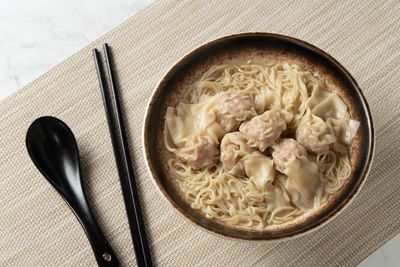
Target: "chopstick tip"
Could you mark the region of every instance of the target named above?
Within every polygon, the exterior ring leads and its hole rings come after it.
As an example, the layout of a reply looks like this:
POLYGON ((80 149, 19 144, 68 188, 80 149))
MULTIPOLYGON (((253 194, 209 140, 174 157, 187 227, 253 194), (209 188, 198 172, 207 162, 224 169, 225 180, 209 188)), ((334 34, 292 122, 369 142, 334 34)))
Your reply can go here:
POLYGON ((98 52, 99 51, 95 48, 92 49, 92 54, 95 56, 97 56, 98 52))

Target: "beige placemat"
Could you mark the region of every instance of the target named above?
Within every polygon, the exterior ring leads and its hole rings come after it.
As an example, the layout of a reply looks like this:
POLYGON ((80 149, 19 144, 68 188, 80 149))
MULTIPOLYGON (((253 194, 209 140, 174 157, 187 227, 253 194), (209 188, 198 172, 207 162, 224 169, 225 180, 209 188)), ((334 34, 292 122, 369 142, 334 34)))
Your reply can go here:
POLYGON ((124 265, 134 265, 135 261, 126 217, 96 75, 90 50, 106 41, 113 47, 119 83, 127 121, 128 134, 139 180, 154 261, 161 266, 354 266, 391 238, 400 232, 400 169, 399 165, 400 143, 399 107, 400 99, 400 5, 398 1, 220 1, 169 0, 157 2, 48 72, 4 101, 0 105, 0 266, 94 266, 95 262, 90 246, 78 222, 67 206, 34 167, 27 155, 24 142, 26 130, 34 118, 44 115, 54 115, 68 123, 77 137, 81 152, 84 178, 90 201, 101 225, 124 265), (364 188, 351 206, 326 226, 300 238, 288 241, 272 243, 240 243, 211 235, 186 222, 164 200, 155 188, 146 171, 141 150, 141 129, 145 106, 158 81, 175 62, 198 45, 221 36, 246 31, 275 32, 293 36, 315 44, 334 56, 353 74, 366 95, 372 110, 377 132, 377 147, 373 167, 364 188))

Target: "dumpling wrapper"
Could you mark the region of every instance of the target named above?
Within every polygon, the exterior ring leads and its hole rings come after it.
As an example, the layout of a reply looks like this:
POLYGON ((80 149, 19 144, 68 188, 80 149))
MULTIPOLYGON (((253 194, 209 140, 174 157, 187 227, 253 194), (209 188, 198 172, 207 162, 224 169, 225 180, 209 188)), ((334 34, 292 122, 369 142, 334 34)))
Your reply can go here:
POLYGON ((304 158, 296 159, 290 161, 286 163, 285 173, 288 177, 286 185, 286 189, 288 193, 291 197, 292 202, 301 209, 305 211, 309 210, 313 208, 318 205, 317 201, 320 197, 322 192, 321 187, 321 182, 319 176, 319 172, 317 164, 305 157, 304 158))
POLYGON ((311 110, 325 99, 329 96, 330 96, 330 93, 323 89, 322 90, 322 86, 318 84, 317 84, 312 87, 314 87, 310 97, 307 101, 307 105, 311 110))
POLYGON ((348 117, 347 105, 346 105, 340 97, 336 94, 331 94, 318 104, 312 109, 312 113, 326 121, 328 118, 332 118, 343 119, 348 117))
POLYGON ((334 150, 338 152, 345 153, 349 152, 348 151, 348 147, 351 145, 351 141, 354 137, 360 125, 360 122, 350 119, 338 119, 330 118, 327 120, 327 124, 331 125, 336 137, 337 137, 337 141, 333 146, 334 150))
MULTIPOLYGON (((285 190, 284 190, 278 186, 271 183, 267 183, 266 188, 265 186, 266 196, 267 210, 271 212, 275 211, 278 209, 290 211, 290 209, 284 209, 287 208, 291 208, 292 206, 290 202, 290 198, 285 190)), ((285 216, 286 215, 282 212, 278 212, 280 217, 281 216, 285 216)))
POLYGON ((355 136, 360 125, 360 122, 355 120, 350 119, 349 121, 350 133, 350 137, 349 141, 351 142, 351 141, 354 137, 355 136))
POLYGON ((173 143, 178 147, 183 147, 187 142, 190 136, 199 131, 198 127, 196 122, 197 118, 193 116, 186 116, 180 117, 176 116, 174 108, 168 107, 166 115, 166 126, 170 137, 173 143))
POLYGON ((259 153, 256 152, 251 154, 244 157, 243 162, 246 175, 252 180, 258 190, 264 191, 266 184, 273 181, 275 176, 275 170, 273 166, 273 161, 269 158, 259 153))
POLYGON ((167 130, 172 141, 177 147, 183 147, 188 141, 190 137, 198 135, 209 135, 219 141, 224 136, 225 132, 223 128, 216 122, 216 116, 213 109, 217 101, 212 97, 204 101, 196 104, 179 104, 176 108, 168 107, 165 118, 167 130))

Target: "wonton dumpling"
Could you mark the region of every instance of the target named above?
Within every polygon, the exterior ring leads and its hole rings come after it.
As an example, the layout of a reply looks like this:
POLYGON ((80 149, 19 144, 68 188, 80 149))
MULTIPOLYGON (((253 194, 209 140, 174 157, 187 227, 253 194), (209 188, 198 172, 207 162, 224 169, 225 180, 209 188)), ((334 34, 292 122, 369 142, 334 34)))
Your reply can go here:
POLYGON ((286 138, 281 140, 275 145, 273 147, 274 150, 272 154, 273 160, 275 164, 277 169, 281 172, 286 174, 285 167, 286 169, 286 163, 292 160, 302 158, 307 156, 307 153, 305 148, 295 140, 290 138, 286 138))
POLYGON ((286 189, 291 198, 293 203, 303 210, 307 210, 314 207, 315 199, 314 197, 320 192, 320 180, 318 167, 316 163, 308 159, 306 149, 293 139, 282 139, 277 145, 273 146, 274 152, 272 153, 273 159, 277 169, 288 176, 286 184, 286 189))
POLYGON ((273 167, 273 161, 269 157, 265 156, 258 152, 253 152, 253 153, 243 158, 245 173, 253 182, 259 190, 263 191, 268 182, 273 182, 275 175, 275 170, 273 167))
POLYGON ((320 118, 308 112, 302 119, 296 131, 296 137, 297 141, 310 151, 318 154, 328 152, 330 144, 336 143, 336 138, 331 126, 325 122, 320 118))
POLYGON ((286 185, 286 189, 288 193, 291 197, 292 202, 296 205, 303 210, 308 210, 313 208, 319 205, 318 200, 320 199, 322 191, 321 182, 319 175, 318 165, 314 162, 305 157, 304 158, 296 159, 290 161, 285 164, 285 169, 288 179, 286 185))
POLYGON ((217 140, 221 139, 225 133, 224 129, 215 121, 216 119, 213 109, 217 102, 215 98, 210 98, 197 104, 190 104, 180 103, 176 108, 168 107, 165 118, 166 123, 166 127, 169 133, 169 136, 174 144, 179 148, 184 146, 192 136, 201 134, 202 135, 207 135, 217 140))
POLYGON ((184 147, 179 149, 177 156, 182 160, 190 165, 194 169, 200 169, 212 166, 218 158, 219 151, 218 150, 218 142, 214 138, 207 136, 196 135, 191 137, 184 147))
POLYGON ((245 177, 246 175, 244 170, 244 166, 241 160, 243 157, 251 153, 252 149, 247 145, 246 140, 240 132, 232 132, 234 133, 229 133, 224 136, 222 140, 220 149, 221 151, 220 160, 222 163, 222 168, 230 174, 236 177, 241 178, 245 177))
POLYGON ((214 97, 220 102, 216 106, 217 122, 223 127, 226 132, 237 130, 241 122, 256 114, 254 107, 254 102, 252 98, 247 94, 236 92, 225 92, 218 94, 214 97))
POLYGON ((244 136, 248 141, 247 143, 252 147, 257 148, 262 152, 273 145, 280 136, 282 132, 286 129, 286 121, 283 114, 277 110, 269 110, 260 115, 254 117, 249 121, 245 122, 240 126, 239 130, 244 136))

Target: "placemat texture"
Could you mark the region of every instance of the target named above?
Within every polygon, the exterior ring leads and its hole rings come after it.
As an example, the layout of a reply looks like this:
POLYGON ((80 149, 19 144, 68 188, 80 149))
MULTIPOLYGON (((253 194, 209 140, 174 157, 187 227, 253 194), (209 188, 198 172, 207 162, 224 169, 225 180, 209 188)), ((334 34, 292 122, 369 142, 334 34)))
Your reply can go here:
POLYGON ((38 116, 53 115, 63 120, 71 127, 77 138, 81 153, 84 183, 94 212, 112 245, 116 250, 124 266, 133 266, 135 261, 116 168, 91 51, 95 47, 100 47, 103 42, 108 42, 112 47, 125 115, 131 152, 134 156, 135 170, 138 175, 140 193, 143 198, 145 218, 155 263, 161 266, 353 266, 400 232, 400 168, 398 157, 400 150, 399 104, 400 100, 400 1, 220 1, 167 0, 157 2, 60 64, 1 103, 0 112, 0 266, 92 266, 96 264, 89 244, 83 231, 75 217, 61 198, 31 163, 25 148, 25 134, 30 123, 38 116), (366 183, 361 192, 347 209, 327 225, 309 234, 289 241, 262 243, 237 242, 209 234, 187 222, 171 208, 156 189, 146 171, 141 146, 141 133, 145 107, 154 88, 165 73, 182 57, 196 47, 210 40, 230 34, 249 31, 274 32, 299 38, 314 44, 334 56, 354 75, 370 104, 376 128, 377 143, 374 163, 366 183))

